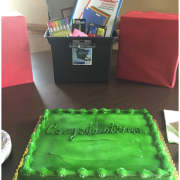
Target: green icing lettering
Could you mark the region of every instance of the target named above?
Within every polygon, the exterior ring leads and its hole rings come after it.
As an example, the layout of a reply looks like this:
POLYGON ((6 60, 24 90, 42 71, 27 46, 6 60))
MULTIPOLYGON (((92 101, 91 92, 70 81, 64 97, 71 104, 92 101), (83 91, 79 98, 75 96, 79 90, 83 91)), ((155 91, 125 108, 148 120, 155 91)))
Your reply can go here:
POLYGON ((69 129, 64 129, 63 132, 63 134, 67 134, 68 130, 69 129))
POLYGON ((103 131, 103 125, 101 121, 99 133, 102 133, 103 131))
POLYGON ((142 133, 138 127, 134 129, 130 127, 118 127, 118 125, 114 125, 114 123, 110 123, 112 124, 108 127, 110 128, 105 128, 103 127, 103 123, 101 122, 99 126, 96 130, 92 125, 92 123, 90 123, 88 128, 82 129, 81 128, 75 129, 63 129, 59 130, 59 129, 54 132, 51 130, 57 128, 57 124, 53 124, 48 127, 47 132, 48 135, 53 134, 59 135, 62 134, 66 135, 67 134, 73 134, 70 137, 70 141, 72 141, 77 134, 82 135, 98 134, 103 133, 126 133, 124 132, 133 133, 137 133, 144 134, 145 132, 142 133))
POLYGON ((118 129, 118 125, 115 125, 114 127, 114 131, 115 133, 120 132, 116 129, 118 129))
POLYGON ((70 141, 72 141, 77 134, 78 134, 79 130, 80 129, 74 129, 73 135, 70 137, 70 141))
POLYGON ((117 124, 116 131, 117 133, 121 131, 120 130, 117 124))
POLYGON ((92 122, 89 126, 89 130, 88 134, 92 134, 93 127, 92 126, 92 122))
POLYGON ((67 129, 66 133, 69 134, 71 134, 72 133, 72 129, 67 129))
POLYGON ((62 130, 58 130, 54 133, 57 135, 61 134, 62 132, 62 130))
POLYGON ((47 130, 47 134, 49 135, 54 133, 50 132, 51 129, 56 129, 57 125, 58 124, 52 124, 52 126, 51 124, 47 130))
POLYGON ((109 130, 107 129, 104 130, 105 133, 109 133, 109 130))
POLYGON ((110 126, 110 130, 109 131, 110 133, 114 133, 114 124, 113 122, 110 126))
POLYGON ((85 129, 79 129, 79 133, 77 133, 83 135, 85 133, 85 129))
POLYGON ((85 129, 85 134, 88 134, 89 130, 87 129, 85 129))
POLYGON ((120 127, 119 130, 120 132, 124 132, 125 128, 124 127, 120 127))

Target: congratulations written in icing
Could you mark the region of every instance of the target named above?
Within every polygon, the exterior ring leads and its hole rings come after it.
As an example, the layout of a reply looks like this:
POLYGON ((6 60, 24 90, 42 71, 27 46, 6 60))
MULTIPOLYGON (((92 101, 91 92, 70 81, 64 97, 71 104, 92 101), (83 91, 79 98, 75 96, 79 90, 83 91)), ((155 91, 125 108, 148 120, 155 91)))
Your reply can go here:
POLYGON ((114 123, 111 124, 108 128, 104 128, 102 123, 100 123, 99 127, 94 128, 91 123, 90 126, 84 129, 80 128, 66 129, 57 129, 57 124, 53 124, 48 127, 46 132, 47 132, 48 135, 55 134, 55 135, 66 134, 70 134, 70 139, 68 140, 72 141, 77 134, 82 135, 96 134, 105 133, 122 133, 126 132, 131 133, 138 133, 143 134, 146 132, 141 132, 139 128, 138 127, 134 128, 126 127, 119 127, 118 125, 114 125, 114 123))

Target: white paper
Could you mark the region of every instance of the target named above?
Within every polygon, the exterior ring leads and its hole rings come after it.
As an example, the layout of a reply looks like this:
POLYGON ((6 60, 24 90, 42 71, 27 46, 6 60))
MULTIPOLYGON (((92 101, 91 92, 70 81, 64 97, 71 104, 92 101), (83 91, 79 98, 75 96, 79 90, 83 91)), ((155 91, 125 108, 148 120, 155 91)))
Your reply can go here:
POLYGON ((168 110, 164 110, 165 121, 166 123, 166 128, 167 138, 169 143, 175 143, 179 144, 179 132, 175 131, 177 130, 169 123, 179 122, 180 118, 180 112, 178 111, 168 110))
POLYGON ((78 0, 75 11, 74 10, 74 14, 73 18, 80 19, 82 18, 83 10, 84 12, 84 7, 87 7, 87 5, 90 0, 78 0))

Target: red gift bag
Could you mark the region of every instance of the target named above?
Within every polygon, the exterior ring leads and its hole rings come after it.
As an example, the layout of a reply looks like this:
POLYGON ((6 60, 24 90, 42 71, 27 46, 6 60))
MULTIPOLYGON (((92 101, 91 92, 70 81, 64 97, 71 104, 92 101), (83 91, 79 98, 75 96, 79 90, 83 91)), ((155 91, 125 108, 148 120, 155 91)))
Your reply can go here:
POLYGON ((30 54, 28 39, 26 20, 24 16, 23 16, 17 12, 9 12, 11 13, 5 16, 2 16, 2 87, 6 87, 11 86, 28 83, 33 82, 32 70, 30 54))
POLYGON ((176 72, 178 64, 178 14, 174 14, 151 12, 143 12, 132 11, 122 16, 121 15, 120 27, 119 46, 118 57, 117 74, 117 78, 121 78, 136 81, 173 88, 176 80, 176 72))

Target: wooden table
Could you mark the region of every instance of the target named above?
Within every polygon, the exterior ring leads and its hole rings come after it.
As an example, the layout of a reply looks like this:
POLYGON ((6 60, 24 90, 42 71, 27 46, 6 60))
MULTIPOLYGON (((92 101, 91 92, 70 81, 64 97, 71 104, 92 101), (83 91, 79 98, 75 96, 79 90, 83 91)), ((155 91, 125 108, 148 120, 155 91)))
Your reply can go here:
POLYGON ((117 51, 113 51, 111 67, 110 82, 107 84, 92 83, 88 84, 84 83, 60 84, 58 85, 54 84, 52 63, 50 51, 46 52, 35 53, 31 55, 34 79, 34 83, 15 86, 2 89, 2 129, 6 131, 10 134, 12 142, 12 151, 8 159, 2 164, 2 180, 11 180, 18 166, 25 149, 30 138, 30 135, 33 131, 39 116, 42 115, 46 108, 51 109, 57 108, 59 107, 63 109, 71 108, 78 109, 83 108, 90 109, 95 108, 99 109, 104 107, 110 109, 114 108, 127 109, 132 108, 137 109, 146 108, 149 112, 157 121, 164 137, 176 167, 178 170, 178 145, 168 143, 166 136, 165 122, 163 112, 164 109, 171 110, 178 110, 178 78, 175 86, 173 89, 147 84, 120 79, 116 79, 117 51))

